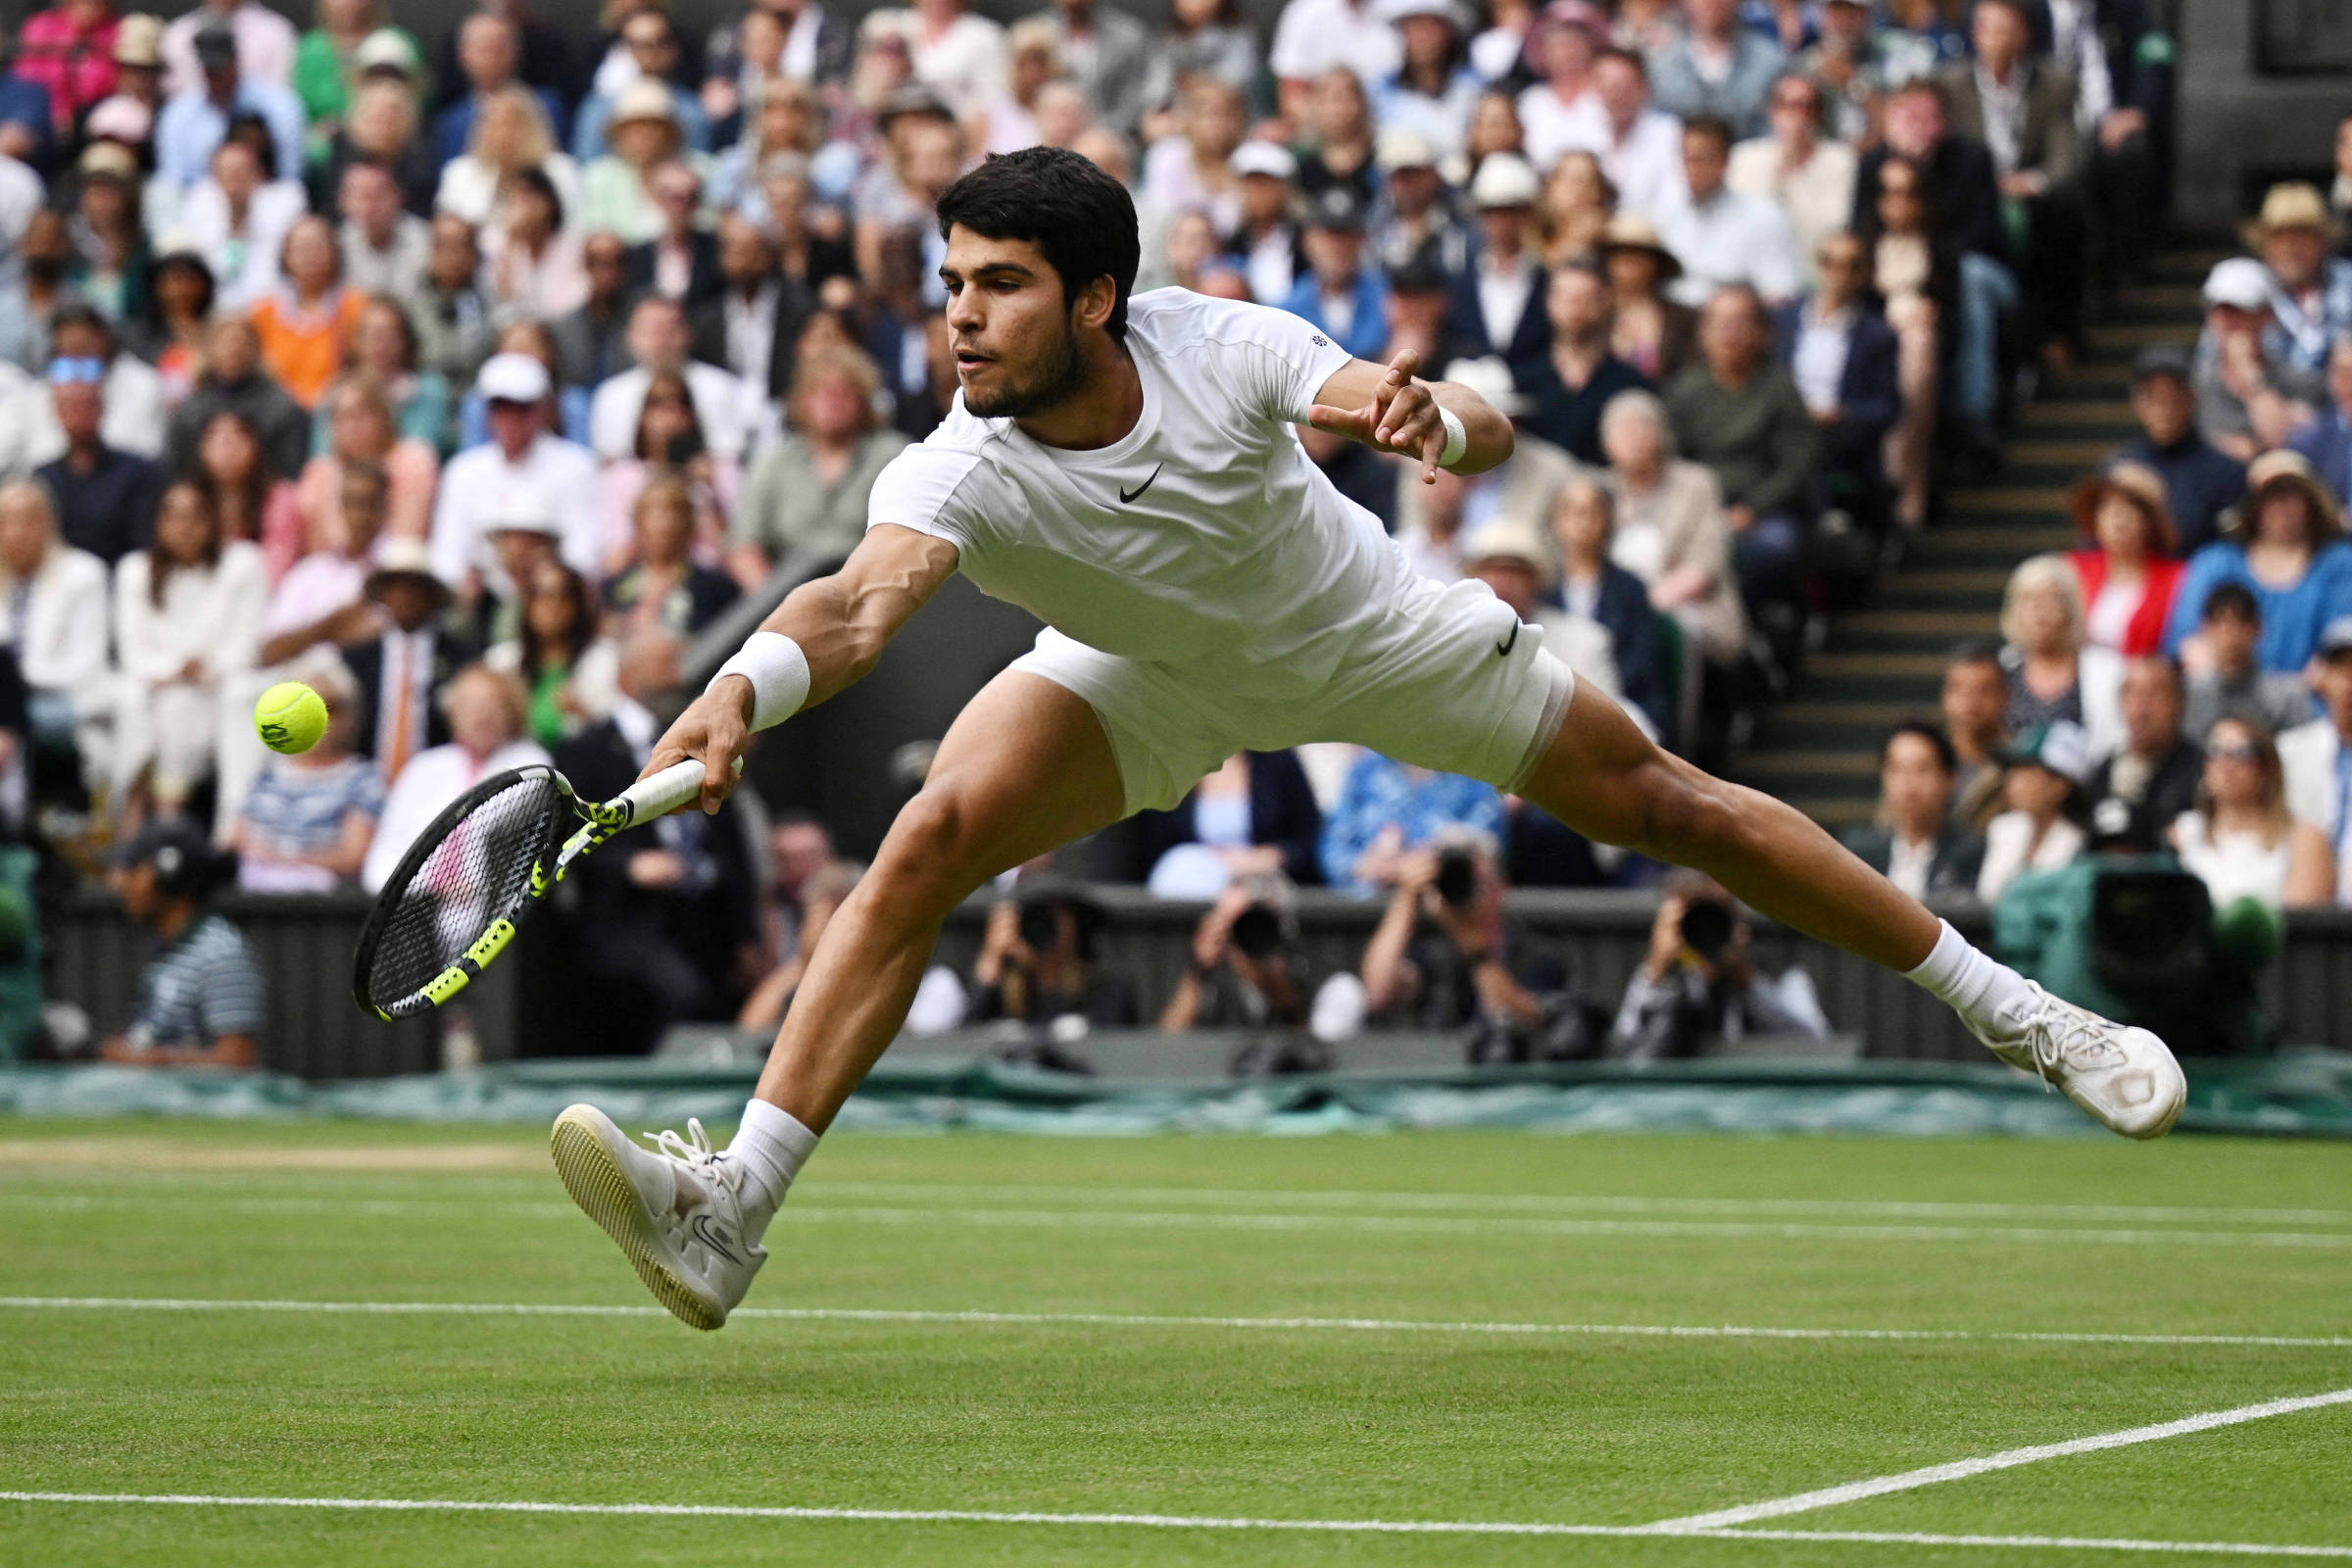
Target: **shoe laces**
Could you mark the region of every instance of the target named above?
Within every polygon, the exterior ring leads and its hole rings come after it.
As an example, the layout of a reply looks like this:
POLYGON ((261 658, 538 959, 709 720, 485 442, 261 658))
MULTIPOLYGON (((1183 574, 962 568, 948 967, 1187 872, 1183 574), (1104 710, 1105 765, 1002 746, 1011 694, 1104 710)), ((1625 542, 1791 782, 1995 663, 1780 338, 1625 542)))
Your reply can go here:
POLYGON ((2049 1083, 2059 1083, 2061 1070, 2082 1070, 2123 1064, 2129 1058, 2111 1035, 2112 1025, 2092 1014, 2051 1000, 2030 1034, 2036 1068, 2049 1083))
POLYGON ((645 1134, 651 1140, 656 1151, 686 1165, 695 1175, 716 1179, 731 1192, 739 1187, 742 1173, 738 1165, 713 1149, 708 1134, 699 1118, 689 1117, 685 1136, 669 1128, 645 1134))

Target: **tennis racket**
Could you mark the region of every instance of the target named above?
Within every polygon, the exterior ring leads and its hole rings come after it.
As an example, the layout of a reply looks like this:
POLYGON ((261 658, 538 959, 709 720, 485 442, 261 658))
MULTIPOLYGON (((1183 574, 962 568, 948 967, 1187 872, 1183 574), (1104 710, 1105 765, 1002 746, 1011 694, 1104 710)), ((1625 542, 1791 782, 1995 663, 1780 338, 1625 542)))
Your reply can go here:
POLYGON ((483 780, 445 808, 415 841, 385 883, 362 930, 355 956, 354 994, 362 1009, 387 1021, 416 1016, 447 1004, 506 949, 521 921, 564 877, 573 862, 632 825, 653 819, 695 802, 703 786, 704 764, 691 758, 645 778, 607 803, 581 801, 564 775, 550 765, 528 764, 483 780))

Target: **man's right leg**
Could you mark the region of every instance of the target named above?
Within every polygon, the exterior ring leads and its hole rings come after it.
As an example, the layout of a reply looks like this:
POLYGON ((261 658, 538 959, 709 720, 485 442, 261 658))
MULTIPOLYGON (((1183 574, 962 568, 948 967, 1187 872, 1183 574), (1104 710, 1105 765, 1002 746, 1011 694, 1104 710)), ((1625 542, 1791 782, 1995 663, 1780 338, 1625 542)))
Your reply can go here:
POLYGON ((686 1136, 661 1134, 658 1152, 643 1149, 593 1106, 573 1105, 559 1117, 550 1142, 567 1192, 621 1248, 655 1297, 683 1321, 706 1330, 721 1326, 766 1256, 760 1240, 818 1136, 900 1029, 947 914, 991 876, 1119 819, 1126 797, 1111 745, 1092 706, 1067 688, 1037 674, 1012 669, 997 677, 961 713, 941 746, 923 790, 901 811, 867 874, 826 926, 732 1144, 715 1154, 696 1120, 686 1136))

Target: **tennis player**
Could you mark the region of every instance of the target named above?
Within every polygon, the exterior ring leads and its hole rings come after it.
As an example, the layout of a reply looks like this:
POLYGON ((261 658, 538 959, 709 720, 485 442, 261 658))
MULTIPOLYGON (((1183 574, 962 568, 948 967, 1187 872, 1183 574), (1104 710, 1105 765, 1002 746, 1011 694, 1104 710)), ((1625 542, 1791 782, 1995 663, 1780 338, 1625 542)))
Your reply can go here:
POLYGON ((1509 421, 1462 386, 1417 379, 1411 353, 1385 367, 1353 359, 1302 318, 1170 288, 1131 298, 1140 243, 1129 193, 1075 153, 1042 147, 988 159, 938 201, 959 400, 938 431, 892 462, 871 492, 868 531, 838 573, 796 589, 654 748, 648 772, 693 757, 708 768, 702 806, 715 809, 751 735, 841 691, 871 669, 898 629, 956 571, 1049 623, 1034 647, 977 695, 945 736, 922 791, 903 808, 865 876, 827 926, 730 1148, 713 1153, 698 1122, 642 1149, 592 1106, 568 1108, 554 1129, 555 1159, 572 1195, 623 1248, 654 1294, 689 1324, 719 1327, 765 1258, 761 1236, 820 1135, 900 1028, 946 915, 989 877, 1146 808, 1168 808, 1232 753, 1337 739, 1519 794, 1590 838, 1702 870, 1771 918, 1899 971, 1946 1003, 2000 1058, 2042 1075, 2107 1127, 2135 1139, 2162 1135, 2180 1113, 2185 1081, 2162 1041, 2064 1003, 1984 955, 1783 802, 1713 778, 1652 745, 1609 699, 1574 677, 1483 583, 1436 584, 1414 574, 1372 515, 1343 498, 1306 457, 1293 428, 1301 422, 1417 462, 1421 476, 1491 469, 1513 451, 1509 421))

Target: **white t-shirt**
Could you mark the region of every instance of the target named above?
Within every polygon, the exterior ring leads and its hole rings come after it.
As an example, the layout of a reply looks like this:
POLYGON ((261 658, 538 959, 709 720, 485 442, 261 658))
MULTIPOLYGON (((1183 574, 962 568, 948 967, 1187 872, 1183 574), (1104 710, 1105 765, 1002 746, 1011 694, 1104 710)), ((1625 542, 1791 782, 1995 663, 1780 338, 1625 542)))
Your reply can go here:
POLYGON ((1127 345, 1141 379, 1144 409, 1133 430, 1109 447, 1085 452, 1044 447, 1007 419, 968 415, 960 395, 941 427, 891 462, 870 492, 868 523, 903 525, 957 545, 961 569, 982 591, 1027 609, 1071 638, 1117 657, 1180 664, 1215 678, 1226 692, 1297 696, 1322 687, 1409 577, 1376 517, 1343 497, 1305 456, 1295 431, 1321 385, 1351 357, 1304 320, 1274 309, 1165 289, 1131 300, 1127 345))

